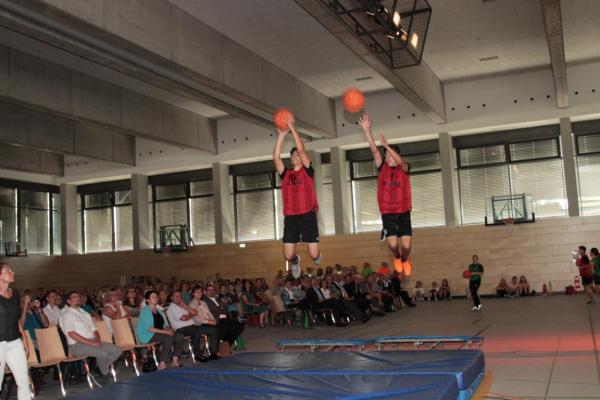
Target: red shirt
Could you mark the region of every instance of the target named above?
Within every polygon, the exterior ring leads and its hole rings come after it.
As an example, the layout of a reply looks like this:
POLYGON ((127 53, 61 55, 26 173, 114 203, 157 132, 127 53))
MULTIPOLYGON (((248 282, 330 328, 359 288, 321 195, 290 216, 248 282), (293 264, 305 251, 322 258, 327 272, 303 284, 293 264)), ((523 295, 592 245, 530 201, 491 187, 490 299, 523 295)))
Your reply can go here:
POLYGON ((318 211, 318 206, 313 177, 314 173, 312 166, 306 168, 304 167, 297 171, 287 168, 281 176, 282 180, 282 190, 283 210, 284 216, 293 215, 298 215, 305 214, 311 211, 318 211))
POLYGON ((378 179, 378 197, 379 209, 381 214, 398 214, 410 211, 412 207, 411 200, 411 192, 410 179, 408 173, 404 170, 402 166, 390 167, 385 161, 380 168, 378 179))

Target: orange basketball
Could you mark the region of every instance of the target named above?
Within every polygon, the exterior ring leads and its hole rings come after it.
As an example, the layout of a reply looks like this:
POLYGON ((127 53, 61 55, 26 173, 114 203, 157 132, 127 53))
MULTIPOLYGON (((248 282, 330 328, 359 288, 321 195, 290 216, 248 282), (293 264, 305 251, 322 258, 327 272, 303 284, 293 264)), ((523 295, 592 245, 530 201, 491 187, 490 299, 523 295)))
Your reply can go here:
POLYGON ((279 129, 283 130, 288 129, 288 119, 293 116, 292 112, 288 109, 283 107, 276 110, 273 115, 273 121, 276 127, 279 129))
POLYGON ((365 104, 365 99, 363 93, 359 89, 355 88, 348 88, 344 93, 342 99, 345 110, 351 113, 356 113, 360 111, 364 108, 365 104))
POLYGON ((468 279, 469 278, 473 275, 472 274, 470 270, 464 270, 462 276, 463 274, 463 277, 468 279))

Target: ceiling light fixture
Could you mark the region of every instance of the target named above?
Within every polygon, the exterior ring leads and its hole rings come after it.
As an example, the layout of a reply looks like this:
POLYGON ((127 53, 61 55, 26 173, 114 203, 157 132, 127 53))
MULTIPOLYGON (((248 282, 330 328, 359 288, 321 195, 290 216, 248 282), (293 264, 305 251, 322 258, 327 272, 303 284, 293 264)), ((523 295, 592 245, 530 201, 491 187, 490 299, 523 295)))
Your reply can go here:
POLYGON ((393 69, 417 65, 421 62, 432 10, 427 0, 320 0, 347 28, 370 48, 372 52, 393 69))

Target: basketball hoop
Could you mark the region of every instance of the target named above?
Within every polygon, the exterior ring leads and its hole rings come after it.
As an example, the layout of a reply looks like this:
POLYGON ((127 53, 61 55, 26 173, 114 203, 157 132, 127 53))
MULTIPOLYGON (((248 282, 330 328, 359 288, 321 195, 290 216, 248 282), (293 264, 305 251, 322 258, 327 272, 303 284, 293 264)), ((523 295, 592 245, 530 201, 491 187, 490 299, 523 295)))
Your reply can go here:
POLYGON ((509 217, 510 218, 506 218, 502 220, 505 225, 514 225, 515 221, 513 218, 509 217))
POLYGON ((163 256, 168 257, 170 254, 172 250, 171 246, 167 245, 166 245, 162 247, 161 251, 163 255, 163 256))

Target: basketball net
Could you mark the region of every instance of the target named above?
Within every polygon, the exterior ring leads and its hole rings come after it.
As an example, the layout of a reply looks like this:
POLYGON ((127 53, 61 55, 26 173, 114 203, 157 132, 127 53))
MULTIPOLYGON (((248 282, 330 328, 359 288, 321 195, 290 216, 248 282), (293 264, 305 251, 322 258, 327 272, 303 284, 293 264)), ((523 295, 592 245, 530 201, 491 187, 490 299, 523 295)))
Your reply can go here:
POLYGON ((170 255, 171 251, 171 246, 167 245, 162 247, 162 252, 163 256, 168 257, 170 255))
POLYGON ((515 222, 513 218, 510 217, 508 218, 503 219, 504 224, 507 225, 513 225, 515 222))

